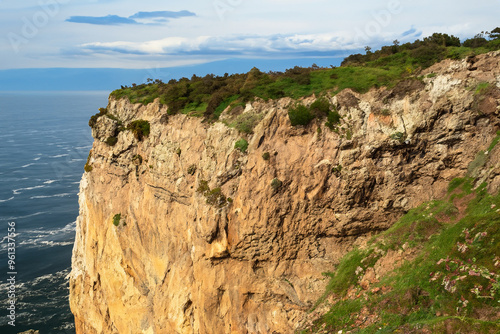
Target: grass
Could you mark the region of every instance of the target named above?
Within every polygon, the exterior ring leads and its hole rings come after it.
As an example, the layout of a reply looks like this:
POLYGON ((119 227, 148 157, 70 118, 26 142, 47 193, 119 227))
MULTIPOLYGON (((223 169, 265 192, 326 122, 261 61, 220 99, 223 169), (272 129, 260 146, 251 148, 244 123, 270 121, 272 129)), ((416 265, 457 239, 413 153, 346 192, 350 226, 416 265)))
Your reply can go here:
POLYGON ((497 135, 492 142, 488 148, 487 151, 490 152, 494 149, 499 142, 500 140, 500 131, 499 129, 496 133, 497 135))
POLYGON ((339 301, 307 330, 310 334, 324 327, 332 332, 351 330, 354 333, 382 333, 405 332, 423 327, 433 332, 437 332, 451 322, 458 332, 465 332, 478 325, 486 332, 500 330, 500 326, 493 315, 489 320, 480 320, 475 316, 478 310, 494 314, 499 311, 500 293, 500 215, 494 208, 500 207, 500 195, 492 196, 480 190, 476 194, 476 198, 470 201, 466 217, 453 224, 443 224, 428 215, 433 212, 437 216, 453 204, 446 201, 436 201, 427 203, 405 215, 396 225, 371 241, 371 246, 366 250, 354 250, 344 257, 335 272, 331 276, 326 295, 334 294, 339 301), (381 294, 373 294, 370 290, 364 291, 359 287, 359 280, 364 274, 359 268, 365 269, 373 265, 386 252, 381 252, 379 247, 400 249, 402 243, 408 242, 414 236, 414 244, 409 246, 420 250, 416 259, 401 266, 372 287, 392 287, 388 292, 381 294), (376 322, 363 327, 359 327, 358 311, 364 307, 376 316, 376 322), (348 289, 354 289, 360 298, 345 298, 348 289), (437 233, 425 232, 430 229, 437 233))

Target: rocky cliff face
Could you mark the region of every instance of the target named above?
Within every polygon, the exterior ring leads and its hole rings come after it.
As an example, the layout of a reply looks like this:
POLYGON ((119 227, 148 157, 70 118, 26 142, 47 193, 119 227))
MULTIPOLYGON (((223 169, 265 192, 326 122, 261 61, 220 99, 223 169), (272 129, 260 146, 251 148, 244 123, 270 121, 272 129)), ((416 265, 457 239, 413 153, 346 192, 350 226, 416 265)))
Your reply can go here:
MULTIPOLYGON (((408 210, 423 202, 445 195, 449 180, 465 176, 478 151, 487 149, 500 125, 500 53, 492 53, 464 61, 445 61, 425 71, 423 80, 406 80, 390 90, 382 88, 361 94, 346 90, 330 99, 343 118, 334 132, 317 119, 308 127, 291 127, 287 112, 292 100, 255 101, 238 112, 261 119, 251 135, 244 135, 220 122, 211 124, 183 115, 167 116, 166 107, 156 102, 146 106, 110 99, 107 111, 115 117, 99 116, 93 130, 95 140, 89 161, 92 171, 84 173, 80 187, 80 207, 70 283, 70 300, 78 333, 293 333, 307 311, 321 294, 327 282, 322 273, 333 270, 340 256, 375 232, 386 229, 408 210), (104 140, 116 133, 120 121, 125 124, 138 119, 150 121, 150 135, 139 141, 131 131, 119 131, 117 145, 109 146, 104 140), (250 142, 246 154, 233 147, 242 136, 250 142)), ((496 190, 500 185, 500 168, 498 164, 476 173, 496 190)), ((236 117, 228 112, 221 117, 227 120, 236 117)), ((311 97, 301 101, 307 105, 316 99, 311 97)))

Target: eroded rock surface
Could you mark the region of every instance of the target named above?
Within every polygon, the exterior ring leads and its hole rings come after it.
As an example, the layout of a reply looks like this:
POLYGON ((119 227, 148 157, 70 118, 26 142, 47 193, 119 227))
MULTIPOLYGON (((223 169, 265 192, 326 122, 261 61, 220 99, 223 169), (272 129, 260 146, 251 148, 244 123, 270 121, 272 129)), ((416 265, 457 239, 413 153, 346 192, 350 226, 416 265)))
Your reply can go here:
MULTIPOLYGON (((307 311, 322 293, 327 282, 322 273, 332 271, 341 256, 355 244, 359 244, 373 233, 386 229, 408 210, 426 201, 446 195, 449 180, 465 175, 480 150, 487 150, 499 127, 500 57, 499 52, 475 57, 475 61, 446 61, 426 70, 422 81, 402 83, 392 90, 378 89, 361 95, 347 89, 330 99, 343 117, 335 132, 324 126, 325 120, 317 119, 308 127, 291 127, 287 112, 293 100, 257 101, 247 105, 243 113, 254 113, 262 116, 252 135, 243 135, 221 123, 210 124, 184 115, 166 116, 166 107, 156 102, 146 106, 129 104, 128 100, 109 100, 108 110, 116 119, 100 116, 93 132, 95 139, 89 162, 93 170, 84 174, 80 186, 80 207, 70 283, 72 311, 75 315, 77 334, 106 333, 293 333, 307 311), (140 119, 150 121, 151 133, 140 142, 130 131, 118 131, 116 146, 110 146, 104 141, 119 128, 116 118, 124 124, 140 119), (234 149, 235 142, 242 137, 249 141, 247 154, 234 149), (490 89, 486 95, 477 94, 476 86, 488 81, 490 89), (116 214, 122 215, 117 227, 112 223, 116 214)), ((490 167, 472 171, 489 182, 492 192, 500 186, 500 163, 496 157, 490 167)), ((313 103, 315 97, 303 99, 304 104, 313 103)))

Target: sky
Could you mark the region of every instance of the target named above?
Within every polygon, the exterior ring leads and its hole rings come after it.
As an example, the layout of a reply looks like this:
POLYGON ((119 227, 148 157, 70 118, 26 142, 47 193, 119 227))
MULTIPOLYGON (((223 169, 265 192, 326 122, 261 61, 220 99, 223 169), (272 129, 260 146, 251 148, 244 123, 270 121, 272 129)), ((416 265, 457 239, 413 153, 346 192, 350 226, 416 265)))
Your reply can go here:
POLYGON ((0 0, 0 70, 39 68, 93 68, 148 69, 153 72, 157 69, 201 65, 224 61, 252 61, 265 67, 266 60, 271 68, 281 59, 288 64, 291 59, 310 59, 312 63, 327 63, 361 51, 368 45, 374 50, 397 39, 403 43, 427 36, 435 32, 452 34, 463 39, 470 37, 481 31, 488 31, 500 25, 500 0, 483 0, 474 3, 463 0, 423 0, 419 1, 399 0, 354 0, 348 1, 326 0, 186 0, 180 1, 138 0, 0 0))

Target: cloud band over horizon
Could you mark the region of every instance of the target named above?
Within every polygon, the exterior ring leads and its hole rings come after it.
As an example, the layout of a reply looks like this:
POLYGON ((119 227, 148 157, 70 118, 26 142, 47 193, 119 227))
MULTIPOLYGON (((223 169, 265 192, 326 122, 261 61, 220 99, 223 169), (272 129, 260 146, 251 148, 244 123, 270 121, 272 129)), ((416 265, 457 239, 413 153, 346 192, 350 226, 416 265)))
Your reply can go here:
POLYGON ((124 17, 116 15, 110 15, 98 17, 96 16, 72 16, 65 20, 66 22, 99 25, 119 25, 142 24, 148 24, 139 21, 143 19, 153 20, 153 24, 161 22, 170 19, 174 19, 183 17, 196 16, 196 14, 187 10, 183 10, 181 11, 166 11, 138 12, 128 17, 124 17))

